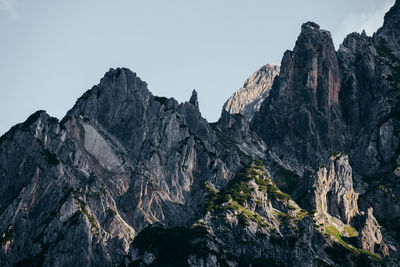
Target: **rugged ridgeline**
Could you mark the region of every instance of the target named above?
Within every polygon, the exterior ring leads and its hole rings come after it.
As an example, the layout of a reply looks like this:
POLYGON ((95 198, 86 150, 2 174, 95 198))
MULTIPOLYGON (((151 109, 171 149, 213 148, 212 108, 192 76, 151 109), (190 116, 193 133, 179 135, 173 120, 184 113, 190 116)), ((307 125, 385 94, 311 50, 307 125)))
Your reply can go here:
POLYGON ((257 71, 245 81, 243 87, 236 91, 224 104, 223 109, 224 110, 232 114, 240 114, 246 117, 251 120, 255 112, 259 111, 260 107, 262 103, 268 96, 273 83, 275 77, 279 74, 280 68, 280 64, 267 64, 261 68, 257 71))
MULTIPOLYGON (((0 261, 3 265, 59 265, 68 266, 80 264, 108 265, 124 263, 134 237, 148 225, 156 224, 164 227, 189 226, 203 216, 207 196, 205 184, 209 183, 218 188, 224 188, 239 169, 246 165, 250 158, 263 158, 265 148, 262 141, 244 125, 240 129, 240 144, 226 137, 219 125, 210 125, 202 118, 198 109, 197 95, 194 91, 190 101, 179 105, 174 99, 153 96, 148 90, 146 84, 127 69, 109 70, 99 84, 84 94, 61 122, 42 111, 36 112, 23 123, 15 126, 1 138, 0 147, 1 194, 0 211, 1 246, 0 261)), ((241 122, 228 117, 221 124, 235 126, 241 122)))
POLYGON ((400 0, 387 14, 383 27, 372 37, 354 33, 349 35, 336 53, 329 32, 321 30, 316 23, 304 23, 294 49, 285 53, 279 73, 269 91, 267 84, 273 80, 271 74, 263 68, 248 80, 243 89, 267 93, 263 99, 253 93, 241 98, 241 94, 229 105, 251 111, 244 116, 223 111, 219 122, 211 124, 201 117, 195 90, 188 102, 180 103, 171 98, 153 96, 136 74, 126 69, 111 69, 97 85, 83 95, 61 122, 42 111, 36 112, 23 123, 16 125, 0 138, 0 264, 6 266, 73 266, 78 265, 195 266, 372 266, 400 264, 399 196, 400 158, 400 103, 400 0))
MULTIPOLYGON (((329 32, 322 30, 314 22, 304 24, 294 50, 286 52, 282 61, 280 74, 276 80, 268 98, 263 102, 259 113, 255 114, 251 127, 265 142, 271 152, 280 157, 270 156, 266 162, 276 182, 304 208, 316 210, 315 221, 329 233, 333 224, 337 233, 343 236, 345 227, 353 226, 358 231, 354 233, 355 246, 395 259, 390 265, 398 265, 398 241, 400 237, 400 230, 398 226, 400 206, 399 200, 400 192, 400 120, 400 78, 400 2, 396 1, 395 6, 386 14, 383 26, 372 37, 362 34, 353 33, 347 36, 336 53, 329 32)), ((345 247, 351 244, 350 240, 343 242, 338 239, 345 247)))

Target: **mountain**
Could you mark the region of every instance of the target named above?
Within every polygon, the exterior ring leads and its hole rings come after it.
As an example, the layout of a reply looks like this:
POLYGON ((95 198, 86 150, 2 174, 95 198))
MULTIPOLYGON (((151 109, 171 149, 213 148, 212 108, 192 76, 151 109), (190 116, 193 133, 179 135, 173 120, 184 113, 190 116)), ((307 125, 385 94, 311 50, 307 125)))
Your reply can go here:
POLYGON ((279 74, 280 68, 280 64, 266 64, 246 80, 242 88, 236 91, 224 104, 223 109, 224 110, 232 114, 241 114, 245 116, 251 120, 255 112, 259 111, 261 104, 268 96, 273 83, 275 77, 279 74))
POLYGON ((336 52, 330 34, 312 22, 304 23, 293 51, 285 51, 280 67, 266 65, 248 79, 243 87, 224 106, 220 119, 215 123, 208 123, 201 115, 195 90, 188 102, 178 103, 175 99, 155 96, 147 89, 147 84, 133 72, 125 68, 110 69, 98 84, 81 96, 60 122, 43 111, 34 112, 25 122, 16 125, 0 138, 0 264, 4 266, 269 266, 400 266, 400 103, 400 0, 385 15, 384 25, 371 37, 356 33, 349 34, 336 52))

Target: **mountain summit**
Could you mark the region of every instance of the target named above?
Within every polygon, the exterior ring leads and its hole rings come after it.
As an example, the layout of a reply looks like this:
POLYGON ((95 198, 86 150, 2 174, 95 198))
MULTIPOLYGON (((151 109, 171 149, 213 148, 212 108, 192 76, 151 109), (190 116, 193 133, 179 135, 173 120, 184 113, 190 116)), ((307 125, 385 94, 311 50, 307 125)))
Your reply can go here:
POLYGON ((110 69, 97 85, 82 95, 61 122, 42 111, 35 112, 24 122, 16 125, 0 138, 0 266, 310 266, 400 266, 400 260, 400 70, 400 53, 398 28, 400 13, 400 0, 386 15, 384 25, 371 37, 356 33, 349 34, 336 52, 330 34, 313 21, 303 24, 294 49, 286 51, 280 65, 265 65, 248 79, 243 86, 225 103, 218 123, 208 123, 201 115, 195 89, 187 102, 179 103, 173 98, 154 96, 136 73, 124 68, 110 69))
POLYGON ((246 80, 242 88, 236 91, 225 103, 222 109, 232 114, 241 114, 247 117, 251 120, 255 112, 259 111, 261 104, 268 96, 273 83, 275 78, 279 73, 280 69, 280 64, 267 64, 261 68, 250 77, 246 80))

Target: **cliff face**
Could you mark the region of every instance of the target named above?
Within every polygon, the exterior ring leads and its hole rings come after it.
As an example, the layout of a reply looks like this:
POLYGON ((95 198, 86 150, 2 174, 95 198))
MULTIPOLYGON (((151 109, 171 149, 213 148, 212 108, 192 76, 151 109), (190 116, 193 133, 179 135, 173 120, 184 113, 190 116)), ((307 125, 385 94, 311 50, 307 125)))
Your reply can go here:
MULTIPOLYGON (((368 185, 360 196, 360 205, 365 211, 371 207, 371 211, 381 225, 385 225, 385 232, 382 236, 393 235, 399 237, 400 232, 396 222, 400 219, 398 197, 400 193, 399 180, 400 146, 400 118, 399 113, 400 101, 400 82, 399 78, 400 62, 399 28, 400 22, 400 4, 398 0, 393 8, 386 14, 384 24, 373 37, 369 37, 364 34, 352 34, 347 37, 337 53, 341 70, 342 82, 342 89, 340 96, 343 118, 347 125, 349 134, 353 137, 349 147, 350 162, 357 177, 368 185)), ((397 254, 392 248, 390 253, 397 254)))
POLYGON ((329 33, 310 21, 303 25, 294 49, 285 53, 280 67, 267 65, 250 77, 245 84, 226 104, 218 122, 210 124, 201 116, 195 90, 188 102, 179 103, 172 98, 154 96, 136 74, 126 69, 111 69, 98 84, 84 94, 61 122, 42 111, 36 112, 23 123, 16 125, 0 139, 0 263, 5 266, 72 266, 76 265, 193 266, 358 266, 400 265, 400 230, 397 223, 400 218, 400 108, 400 55, 399 34, 400 4, 397 0, 395 5, 386 15, 383 27, 372 37, 357 33, 350 34, 336 53, 329 33))
POLYGON ((305 23, 293 51, 287 51, 282 61, 280 74, 270 92, 270 96, 264 101, 251 126, 266 143, 271 152, 279 156, 272 158, 271 170, 276 174, 275 180, 282 182, 298 203, 315 210, 319 222, 325 224, 335 221, 338 232, 346 223, 356 227, 360 244, 359 246, 381 255, 391 255, 397 258, 397 249, 392 245, 387 246, 383 239, 394 241, 390 236, 398 238, 399 232, 396 221, 399 217, 398 211, 400 147, 399 138, 399 73, 399 39, 400 7, 399 0, 386 15, 384 25, 372 37, 362 34, 353 33, 347 36, 337 53, 334 50, 328 33, 319 29, 318 25, 311 23, 305 23), (339 167, 347 170, 347 174, 338 175, 337 167, 332 167, 334 155, 345 155, 347 163, 339 167), (370 227, 360 229, 360 221, 366 222, 370 227), (378 230, 382 225, 386 227, 384 233, 378 230), (288 179, 287 173, 294 175, 295 179, 288 179))
POLYGON ((130 255, 133 262, 139 266, 152 264, 164 266, 170 264, 184 265, 186 262, 193 266, 217 266, 221 265, 234 266, 294 266, 331 265, 335 264, 330 255, 320 248, 332 246, 330 239, 326 239, 315 228, 309 214, 298 206, 288 195, 281 192, 265 171, 261 161, 256 160, 240 171, 232 181, 223 190, 217 190, 212 187, 208 187, 208 200, 206 208, 207 215, 187 229, 174 229, 162 230, 155 228, 148 229, 143 232, 145 236, 140 236, 133 243, 130 255), (174 249, 168 248, 168 244, 172 241, 178 246, 174 249), (179 258, 179 262, 174 260, 179 258))
POLYGON ((345 223, 350 223, 351 219, 358 213, 358 206, 357 202, 358 198, 358 193, 355 192, 353 187, 352 170, 349 164, 347 156, 341 155, 330 157, 329 167, 321 167, 317 173, 314 186, 314 194, 313 203, 316 211, 322 215, 332 216, 339 219, 345 223))
MULTIPOLYGON (((5 197, 0 200, 2 243, 0 261, 6 265, 31 263, 48 265, 101 264, 122 261, 129 249, 129 245, 137 233, 154 223, 167 227, 188 225, 201 216, 204 206, 204 185, 206 181, 218 187, 225 186, 241 165, 241 150, 233 143, 228 146, 222 142, 223 136, 218 137, 207 122, 200 115, 195 91, 189 103, 178 104, 174 99, 155 97, 146 89, 146 84, 127 69, 109 70, 99 84, 84 94, 60 123, 43 112, 34 113, 25 123, 16 126, 1 138, 0 149, 2 181, 0 191, 5 197)), ((246 146, 248 156, 258 151, 250 145, 246 146)))
POLYGON ((261 68, 257 71, 245 81, 243 87, 236 91, 224 104, 223 109, 224 110, 232 114, 241 114, 251 120, 255 112, 259 111, 260 107, 262 103, 268 96, 273 83, 275 77, 279 74, 280 68, 280 64, 267 64, 261 68))
POLYGON ((341 115, 338 103, 338 98, 340 90, 340 71, 333 43, 329 32, 321 29, 317 24, 309 22, 304 24, 293 51, 287 51, 283 57, 280 74, 270 93, 270 97, 266 99, 260 108, 260 112, 255 115, 252 126, 259 136, 274 150, 282 154, 288 154, 302 165, 308 165, 312 168, 317 167, 334 149, 342 147, 343 139, 341 135, 343 127, 341 120, 341 115))

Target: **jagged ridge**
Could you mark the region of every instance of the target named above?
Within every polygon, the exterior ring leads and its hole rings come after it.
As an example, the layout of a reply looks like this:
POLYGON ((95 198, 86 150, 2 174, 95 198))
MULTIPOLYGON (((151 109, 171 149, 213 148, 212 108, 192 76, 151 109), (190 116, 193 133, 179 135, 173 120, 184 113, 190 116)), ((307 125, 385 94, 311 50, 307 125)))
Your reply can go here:
POLYGON ((153 96, 144 82, 128 69, 111 69, 97 85, 83 95, 60 122, 41 111, 34 114, 25 122, 14 127, 0 139, 0 210, 0 263, 6 266, 17 265, 155 265, 174 264, 196 266, 288 265, 293 266, 371 266, 383 264, 399 265, 399 215, 400 140, 398 72, 400 50, 398 40, 399 0, 395 5, 386 15, 384 26, 372 37, 356 34, 349 35, 337 53, 334 49, 330 34, 311 22, 305 23, 293 51, 287 51, 282 61, 280 74, 252 120, 223 111, 219 122, 211 124, 201 117, 195 90, 189 102, 179 103, 172 98, 153 96))

